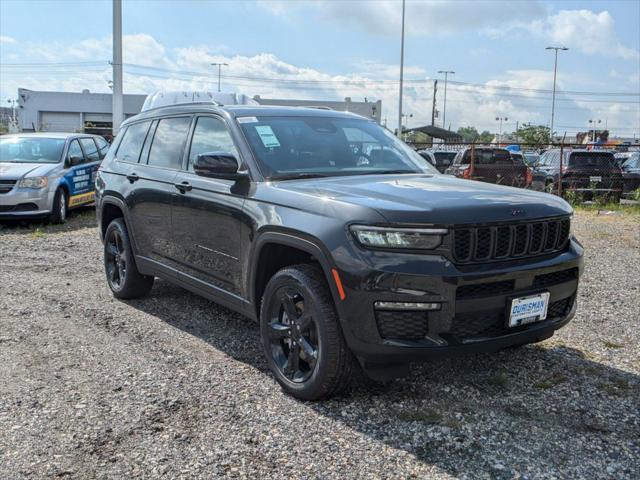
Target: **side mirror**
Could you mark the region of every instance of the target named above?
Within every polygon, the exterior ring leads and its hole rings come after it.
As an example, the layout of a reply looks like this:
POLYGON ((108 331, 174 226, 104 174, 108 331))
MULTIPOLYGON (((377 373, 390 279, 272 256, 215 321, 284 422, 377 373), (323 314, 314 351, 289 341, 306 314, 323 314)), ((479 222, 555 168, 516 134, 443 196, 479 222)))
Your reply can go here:
POLYGON ((68 159, 69 166, 73 167, 81 163, 82 163, 82 157, 75 155, 70 155, 68 159))
POLYGON ((196 159, 194 160, 193 167, 195 174, 201 176, 206 177, 226 179, 237 180, 246 176, 246 173, 238 171, 239 166, 238 161, 233 153, 219 151, 221 152, 210 152, 197 155, 196 159))

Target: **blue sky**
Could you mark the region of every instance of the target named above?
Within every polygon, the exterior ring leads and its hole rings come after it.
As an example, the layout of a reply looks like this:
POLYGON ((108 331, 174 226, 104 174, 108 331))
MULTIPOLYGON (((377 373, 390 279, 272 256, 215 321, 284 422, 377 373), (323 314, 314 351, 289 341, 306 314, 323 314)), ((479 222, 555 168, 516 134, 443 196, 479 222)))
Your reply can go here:
MULTIPOLYGON (((589 119, 601 119, 615 133, 626 136, 640 135, 640 1, 568 2, 519 1, 427 2, 407 1, 405 77, 411 80, 405 92, 405 110, 414 114, 409 126, 430 122, 432 82, 440 69, 456 70, 447 95, 447 126, 475 125, 481 129, 496 130, 495 116, 509 116, 507 130, 515 128, 515 121, 545 124, 549 122, 553 58, 544 46, 562 44, 571 49, 560 54, 556 124, 560 133, 583 130, 589 119)), ((211 61, 227 62, 225 88, 265 96, 338 99, 345 96, 383 100, 383 114, 393 126, 397 121, 400 1, 267 1, 257 2, 157 1, 123 1, 123 32, 125 36, 125 93, 149 93, 158 89, 213 88, 211 61)), ((16 96, 18 87, 47 90, 108 91, 112 2, 0 1, 0 96, 3 103, 16 96)), ((436 108, 442 111, 443 91, 440 87, 436 108)))

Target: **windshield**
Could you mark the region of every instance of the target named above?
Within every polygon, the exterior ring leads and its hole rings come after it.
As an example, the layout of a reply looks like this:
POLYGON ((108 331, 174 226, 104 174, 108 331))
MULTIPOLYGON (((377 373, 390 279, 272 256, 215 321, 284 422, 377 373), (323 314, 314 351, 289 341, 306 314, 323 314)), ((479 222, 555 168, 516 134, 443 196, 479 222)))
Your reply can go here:
POLYGON ((238 121, 255 155, 266 178, 271 179, 283 179, 370 174, 384 174, 421 173, 438 174, 437 170, 429 165, 413 150, 374 122, 368 120, 322 117, 274 117, 239 117, 238 121))
POLYGON ((640 155, 633 155, 635 156, 631 156, 628 160, 627 159, 623 166, 624 169, 636 169, 640 168, 640 155))
POLYGON ((61 161, 62 153, 66 139, 32 137, 6 137, 0 139, 0 162, 23 163, 57 163, 61 161))

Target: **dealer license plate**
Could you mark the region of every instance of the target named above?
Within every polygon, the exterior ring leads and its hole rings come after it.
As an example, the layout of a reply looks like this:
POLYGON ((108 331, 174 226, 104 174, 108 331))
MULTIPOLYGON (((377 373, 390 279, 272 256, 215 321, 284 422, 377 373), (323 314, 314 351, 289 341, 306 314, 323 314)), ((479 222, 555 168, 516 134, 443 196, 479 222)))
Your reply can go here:
POLYGON ((512 300, 508 323, 508 327, 515 327, 544 320, 546 319, 550 293, 546 292, 525 297, 516 298, 512 300))
POLYGON ((602 177, 600 176, 589 176, 590 182, 600 182, 602 181, 602 177))

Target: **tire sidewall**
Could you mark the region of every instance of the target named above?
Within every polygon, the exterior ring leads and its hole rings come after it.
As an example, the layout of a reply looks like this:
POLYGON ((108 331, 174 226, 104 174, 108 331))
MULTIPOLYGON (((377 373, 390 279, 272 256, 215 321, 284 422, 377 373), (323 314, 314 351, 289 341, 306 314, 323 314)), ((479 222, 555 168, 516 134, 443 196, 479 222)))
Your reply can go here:
POLYGON ((294 395, 301 398, 308 397, 316 397, 316 392, 324 390, 329 372, 327 370, 328 357, 336 346, 330 344, 327 328, 327 321, 336 321, 333 305, 325 305, 325 301, 305 284, 310 281, 302 272, 291 269, 287 269, 276 274, 269 282, 264 293, 260 313, 260 329, 263 348, 268 364, 277 380, 283 387, 294 395), (269 329, 269 313, 273 307, 273 303, 278 301, 275 294, 277 290, 284 286, 289 286, 299 291, 305 300, 305 309, 309 303, 312 309, 318 337, 318 358, 316 366, 311 376, 304 382, 297 383, 290 380, 283 374, 273 359, 268 335, 269 329), (325 314, 329 313, 333 314, 333 318, 327 319, 325 314))
POLYGON ((130 280, 133 263, 133 256, 126 227, 121 218, 119 218, 112 221, 107 228, 105 232, 105 239, 103 253, 105 272, 108 284, 113 293, 118 294, 127 288, 130 280), (125 278, 118 290, 109 279, 107 265, 107 254, 108 240, 113 230, 119 231, 121 236, 125 252, 126 269, 125 278))
POLYGON ((65 222, 67 217, 68 211, 68 204, 66 192, 62 188, 58 188, 54 196, 50 218, 51 223, 57 224, 61 224, 65 222), (64 204, 64 213, 62 215, 61 208, 64 204))

